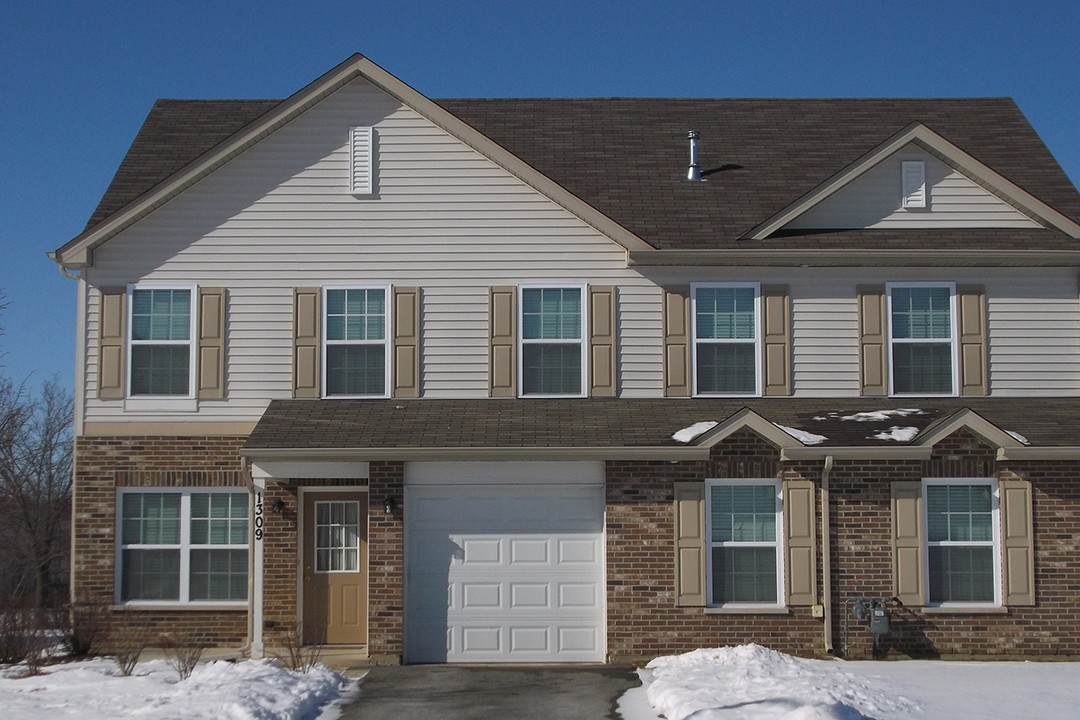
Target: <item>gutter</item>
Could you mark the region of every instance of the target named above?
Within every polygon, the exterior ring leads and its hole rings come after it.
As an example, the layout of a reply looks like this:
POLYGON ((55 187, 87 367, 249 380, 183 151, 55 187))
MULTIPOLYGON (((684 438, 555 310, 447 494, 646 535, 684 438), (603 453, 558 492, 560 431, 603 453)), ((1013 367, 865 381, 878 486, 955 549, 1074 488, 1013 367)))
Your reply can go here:
POLYGON ((825 267, 858 267, 881 266, 920 267, 931 266, 982 267, 1080 267, 1080 251, 1070 250, 1017 251, 1003 250, 920 250, 916 252, 893 250, 864 250, 854 253, 849 250, 832 249, 801 250, 764 248, 758 249, 733 249, 709 250, 628 250, 628 266, 722 266, 825 267))
POLYGON ((834 459, 833 455, 827 455, 822 470, 821 497, 821 507, 822 579, 823 631, 824 649, 826 654, 832 655, 834 651, 832 639, 832 605, 831 582, 831 552, 830 537, 831 531, 830 516, 829 481, 834 459))
POLYGON ((609 460, 632 459, 681 461, 704 460, 709 458, 711 448, 694 446, 684 447, 536 447, 523 446, 519 447, 452 447, 448 448, 428 447, 377 448, 242 448, 240 456, 254 460, 327 461, 419 460, 483 460, 520 458, 526 454, 532 459, 587 460, 609 460))

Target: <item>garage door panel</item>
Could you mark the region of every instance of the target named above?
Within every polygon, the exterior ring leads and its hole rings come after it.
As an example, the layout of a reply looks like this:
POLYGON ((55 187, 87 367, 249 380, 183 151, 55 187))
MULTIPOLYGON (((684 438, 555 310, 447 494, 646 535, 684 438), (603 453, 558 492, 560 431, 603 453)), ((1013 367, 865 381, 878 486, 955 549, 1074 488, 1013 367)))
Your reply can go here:
POLYGON ((601 486, 554 485, 525 487, 489 485, 479 486, 410 486, 406 504, 406 529, 408 533, 406 620, 408 662, 490 662, 599 661, 603 659, 603 491, 601 486), (441 587, 449 588, 443 605, 441 587), (445 638, 445 648, 434 638, 445 638))

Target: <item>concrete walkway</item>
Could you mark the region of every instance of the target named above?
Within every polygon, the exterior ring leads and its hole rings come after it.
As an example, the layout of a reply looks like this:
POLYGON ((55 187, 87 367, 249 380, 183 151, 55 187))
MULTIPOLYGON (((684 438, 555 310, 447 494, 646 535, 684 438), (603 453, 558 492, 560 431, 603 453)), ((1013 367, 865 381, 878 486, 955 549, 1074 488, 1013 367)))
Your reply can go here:
POLYGON ((619 696, 627 690, 640 684, 633 668, 628 666, 570 665, 515 667, 419 665, 373 668, 361 681, 359 698, 344 710, 341 720, 502 720, 589 720, 618 719, 615 706, 619 696))

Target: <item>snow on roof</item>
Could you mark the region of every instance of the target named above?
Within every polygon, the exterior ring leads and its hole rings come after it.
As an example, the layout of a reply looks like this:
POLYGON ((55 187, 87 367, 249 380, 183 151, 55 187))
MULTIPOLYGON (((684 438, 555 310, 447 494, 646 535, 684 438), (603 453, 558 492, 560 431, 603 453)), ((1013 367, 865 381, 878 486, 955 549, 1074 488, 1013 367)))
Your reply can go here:
POLYGON ((807 432, 799 429, 786 426, 775 422, 774 425, 801 442, 806 445, 816 445, 828 439, 826 436, 819 435, 807 432))
POLYGON ((882 440, 891 440, 899 442, 908 442, 915 438, 919 433, 919 429, 915 427, 906 427, 893 426, 889 430, 877 433, 869 437, 882 440))
POLYGON ((1030 444, 1027 438, 1019 433, 1012 431, 1006 431, 1008 435, 1025 445, 1029 445, 1030 444))
POLYGON ((671 436, 673 440, 683 443, 688 443, 717 426, 719 422, 713 421, 702 421, 680 430, 675 433, 671 436))
POLYGON ((843 421, 869 422, 887 421, 890 417, 905 417, 911 415, 922 415, 926 413, 923 410, 914 408, 902 408, 900 409, 882 410, 859 412, 854 414, 841 417, 843 421))

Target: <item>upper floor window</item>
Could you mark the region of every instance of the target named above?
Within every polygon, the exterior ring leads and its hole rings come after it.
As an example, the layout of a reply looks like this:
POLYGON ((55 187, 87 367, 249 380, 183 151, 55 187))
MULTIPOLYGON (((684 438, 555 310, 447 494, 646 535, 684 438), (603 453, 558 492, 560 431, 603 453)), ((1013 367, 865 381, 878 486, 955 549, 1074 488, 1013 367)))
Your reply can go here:
POLYGON ((909 285, 889 284, 888 288, 891 385, 891 394, 946 395, 955 394, 955 360, 954 286, 950 284, 913 284, 909 285))
POLYGON ((585 385, 585 349, 583 321, 583 287, 525 287, 521 289, 520 316, 521 337, 520 344, 520 386, 522 395, 582 396, 585 385))
POLYGON ((175 490, 165 491, 125 490, 120 495, 120 537, 118 571, 120 601, 214 602, 247 600, 249 505, 247 492, 175 490))
POLYGON ((996 484, 994 480, 947 480, 929 479, 924 481, 927 558, 927 597, 931 604, 964 603, 1000 603, 999 588, 999 548, 997 540, 998 510, 996 484))
POLYGON ((192 304, 194 291, 190 289, 134 287, 130 292, 130 349, 129 396, 192 396, 193 342, 193 319, 192 304))
POLYGON ((760 395, 759 358, 760 347, 759 324, 760 286, 756 284, 702 284, 693 286, 692 306, 695 395, 760 395))
POLYGON ((707 485, 707 503, 708 551, 707 570, 710 605, 779 605, 783 594, 781 588, 782 569, 780 535, 782 525, 780 484, 774 480, 708 480, 707 485))
POLYGON ((325 349, 324 384, 326 396, 386 396, 388 384, 388 339, 387 289, 381 287, 367 288, 329 288, 325 290, 325 349))

